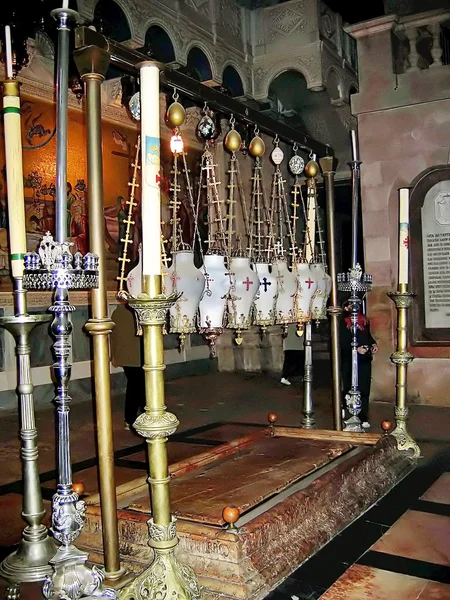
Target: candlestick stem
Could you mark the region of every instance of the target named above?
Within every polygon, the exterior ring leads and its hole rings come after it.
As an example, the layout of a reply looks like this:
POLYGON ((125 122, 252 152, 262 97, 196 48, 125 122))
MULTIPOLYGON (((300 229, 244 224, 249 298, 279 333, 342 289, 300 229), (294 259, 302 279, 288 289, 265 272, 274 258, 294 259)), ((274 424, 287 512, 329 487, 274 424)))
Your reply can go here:
POLYGON ((39 475, 37 433, 35 420, 33 387, 31 373, 29 335, 39 325, 47 323, 51 320, 50 315, 28 315, 26 293, 22 286, 22 279, 14 279, 14 295, 15 315, 0 318, 0 326, 12 334, 16 343, 18 393, 20 401, 20 423, 21 453, 23 469, 23 505, 22 516, 26 523, 18 549, 6 558, 0 565, 0 575, 11 582, 31 582, 43 580, 53 571, 49 563, 56 550, 55 544, 48 534, 48 530, 41 522, 45 514, 42 498, 39 475))
POLYGON ((162 598, 176 598, 180 600, 200 600, 200 590, 193 570, 176 559, 174 552, 178 542, 176 531, 176 519, 171 515, 170 498, 170 479, 167 456, 167 437, 175 432, 180 423, 174 414, 167 412, 164 400, 164 368, 163 327, 165 323, 167 311, 180 297, 177 293, 167 297, 161 294, 161 275, 150 275, 143 278, 144 293, 137 298, 129 298, 128 303, 137 315, 138 331, 143 332, 144 352, 145 389, 146 402, 144 413, 140 415, 134 424, 134 428, 145 440, 148 445, 149 474, 152 516, 148 522, 149 530, 149 546, 154 549, 155 556, 151 566, 138 576, 133 583, 121 590, 119 594, 120 600, 143 600, 160 594, 162 598))
POLYGON ((408 311, 412 304, 415 294, 408 291, 408 285, 404 283, 399 285, 398 291, 388 293, 388 295, 395 304, 397 312, 397 344, 396 351, 390 355, 390 360, 396 365, 396 397, 395 414, 396 426, 391 435, 396 438, 398 450, 409 452, 413 458, 418 458, 421 454, 419 446, 408 431, 407 426, 408 416, 409 410, 407 406, 407 377, 408 365, 414 360, 414 356, 408 351, 407 344, 407 321, 408 311))

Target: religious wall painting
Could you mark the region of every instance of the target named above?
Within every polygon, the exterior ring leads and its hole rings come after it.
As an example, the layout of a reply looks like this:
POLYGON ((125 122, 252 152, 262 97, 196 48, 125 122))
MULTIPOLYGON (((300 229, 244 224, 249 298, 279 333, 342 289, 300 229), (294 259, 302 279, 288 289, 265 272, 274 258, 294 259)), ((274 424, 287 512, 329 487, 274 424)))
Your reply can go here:
POLYGON ((420 346, 439 346, 450 345, 450 166, 444 165, 430 168, 419 175, 412 184, 410 208, 411 230, 411 290, 417 293, 417 299, 413 304, 412 314, 413 344, 420 346))
MULTIPOLYGON (((22 131, 24 187, 27 239, 27 247, 29 251, 35 250, 45 231, 55 232, 56 163, 55 109, 53 104, 37 99, 24 97, 22 101, 22 131)), ((117 215, 120 198, 127 197, 131 163, 134 158, 134 148, 137 138, 137 130, 131 127, 120 126, 104 121, 103 126, 104 193, 105 215, 105 244, 107 252, 107 262, 118 260, 118 234, 117 215), (116 214, 111 218, 111 212, 116 214)), ((86 164, 86 134, 83 112, 69 109, 67 207, 67 235, 74 245, 74 250, 84 253, 88 251, 87 171, 86 164)), ((12 290, 8 251, 7 218, 7 198, 3 122, 0 122, 0 291, 12 290)), ((108 288, 115 289, 115 272, 109 268, 108 288)))

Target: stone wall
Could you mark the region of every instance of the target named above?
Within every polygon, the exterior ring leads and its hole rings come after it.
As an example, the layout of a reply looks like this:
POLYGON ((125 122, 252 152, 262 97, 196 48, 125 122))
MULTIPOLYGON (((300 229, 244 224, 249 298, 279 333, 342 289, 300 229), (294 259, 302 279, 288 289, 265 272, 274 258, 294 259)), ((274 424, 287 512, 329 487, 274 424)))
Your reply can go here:
MULTIPOLYGON (((397 287, 398 188, 409 185, 423 171, 431 166, 447 164, 449 160, 450 103, 447 86, 449 67, 440 65, 423 70, 408 68, 404 74, 395 76, 392 69, 393 50, 392 41, 395 37, 396 17, 391 16, 353 26, 347 30, 358 40, 358 52, 360 63, 360 93, 354 96, 352 104, 353 113, 357 115, 361 158, 363 227, 366 271, 373 275, 374 287, 368 298, 368 307, 373 333, 381 349, 373 362, 372 400, 394 401, 395 395, 395 370, 389 359, 396 342, 396 319, 394 303, 385 295, 397 287)), ((440 406, 449 406, 448 383, 450 376, 450 347, 413 347, 409 348, 416 358, 409 368, 408 389, 409 401, 440 406)))

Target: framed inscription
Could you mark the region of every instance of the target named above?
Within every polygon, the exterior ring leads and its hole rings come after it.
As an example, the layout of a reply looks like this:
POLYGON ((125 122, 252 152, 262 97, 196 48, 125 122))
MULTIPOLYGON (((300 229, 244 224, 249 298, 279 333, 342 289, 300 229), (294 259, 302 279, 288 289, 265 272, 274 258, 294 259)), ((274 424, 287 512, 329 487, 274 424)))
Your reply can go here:
POLYGON ((417 300, 413 303, 412 316, 413 345, 422 346, 450 346, 450 165, 431 167, 420 174, 411 185, 410 209, 411 245, 411 290, 417 293, 417 300))

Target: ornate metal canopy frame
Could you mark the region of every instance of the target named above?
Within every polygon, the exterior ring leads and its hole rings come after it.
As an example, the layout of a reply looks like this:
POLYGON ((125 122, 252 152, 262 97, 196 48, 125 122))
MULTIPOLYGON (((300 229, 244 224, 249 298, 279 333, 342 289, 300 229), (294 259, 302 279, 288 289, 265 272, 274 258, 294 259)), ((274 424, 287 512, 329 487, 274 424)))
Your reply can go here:
MULTIPOLYGON (((318 158, 334 155, 333 148, 318 141, 301 131, 290 127, 218 91, 199 82, 184 74, 162 64, 161 85, 178 89, 178 92, 191 98, 202 104, 207 101, 208 106, 234 116, 238 120, 246 124, 256 125, 262 131, 270 135, 276 136, 288 143, 296 144, 310 153, 316 154, 318 158)), ((110 64, 125 73, 138 74, 138 65, 149 60, 148 56, 128 48, 122 44, 110 39, 86 26, 80 26, 75 31, 75 47, 79 49, 87 47, 98 47, 100 51, 106 51, 110 57, 110 64)))

